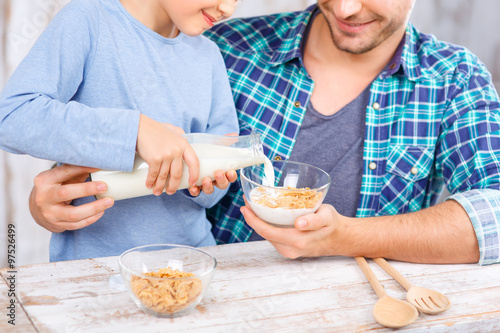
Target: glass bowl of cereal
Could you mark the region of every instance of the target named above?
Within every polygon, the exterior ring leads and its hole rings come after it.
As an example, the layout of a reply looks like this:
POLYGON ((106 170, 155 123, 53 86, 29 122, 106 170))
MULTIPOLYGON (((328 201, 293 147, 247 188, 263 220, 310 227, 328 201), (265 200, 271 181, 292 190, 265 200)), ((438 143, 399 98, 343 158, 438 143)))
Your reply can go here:
POLYGON ((305 163, 279 160, 240 169, 240 181, 247 201, 254 213, 265 222, 278 227, 293 227, 297 217, 315 212, 323 201, 328 191, 331 182, 329 174, 317 167, 305 163))
POLYGON ((217 264, 216 258, 201 249, 182 245, 168 244, 155 244, 133 248, 121 254, 119 258, 119 265, 122 278, 133 300, 143 312, 159 317, 175 317, 187 314, 200 302, 206 293, 212 280, 217 264))

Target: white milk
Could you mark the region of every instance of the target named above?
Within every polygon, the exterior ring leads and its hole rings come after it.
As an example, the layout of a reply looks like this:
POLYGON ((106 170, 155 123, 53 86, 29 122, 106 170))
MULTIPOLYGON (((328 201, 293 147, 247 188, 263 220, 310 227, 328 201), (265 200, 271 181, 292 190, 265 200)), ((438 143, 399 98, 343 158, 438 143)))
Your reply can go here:
POLYGON ((264 157, 264 177, 262 180, 262 184, 265 186, 274 187, 275 185, 275 181, 274 170, 272 162, 266 157, 264 157))
MULTIPOLYGON (((200 165, 200 171, 197 185, 201 186, 203 178, 208 177, 213 180, 215 171, 220 170, 225 172, 229 170, 236 170, 252 165, 264 163, 265 156, 260 149, 244 148, 204 143, 191 143, 192 148, 194 149, 198 157, 200 165)), ((148 164, 142 159, 137 154, 132 173, 115 171, 99 171, 91 174, 91 181, 102 181, 106 183, 109 190, 96 198, 109 197, 118 200, 153 194, 152 189, 148 189, 145 185, 148 172, 148 164)), ((178 190, 190 188, 188 181, 189 176, 188 167, 184 164, 181 180, 178 190)))
MULTIPOLYGON (((299 209, 279 208, 273 208, 257 204, 252 201, 249 201, 250 206, 256 215, 264 221, 274 226, 281 227, 293 227, 296 219, 301 216, 313 213, 319 208, 319 203, 316 207, 308 209, 304 208, 299 209)), ((254 191, 257 189, 253 189, 250 195, 255 195, 254 191)))

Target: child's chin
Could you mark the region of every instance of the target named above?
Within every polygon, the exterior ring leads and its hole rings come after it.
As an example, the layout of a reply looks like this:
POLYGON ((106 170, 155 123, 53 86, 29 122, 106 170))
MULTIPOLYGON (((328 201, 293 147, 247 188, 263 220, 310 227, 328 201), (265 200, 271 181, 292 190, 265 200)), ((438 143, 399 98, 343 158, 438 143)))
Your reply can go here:
POLYGON ((195 37, 200 35, 204 33, 206 29, 199 29, 199 31, 187 31, 185 32, 183 31, 184 34, 191 37, 195 37))

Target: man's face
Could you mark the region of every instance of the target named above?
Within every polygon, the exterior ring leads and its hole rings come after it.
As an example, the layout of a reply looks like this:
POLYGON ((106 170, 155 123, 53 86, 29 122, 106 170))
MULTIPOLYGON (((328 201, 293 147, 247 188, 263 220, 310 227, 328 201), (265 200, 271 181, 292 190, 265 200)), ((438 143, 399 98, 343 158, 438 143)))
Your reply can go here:
POLYGON ((318 4, 328 23, 333 43, 339 50, 354 54, 362 54, 371 51, 396 33, 404 31, 408 19, 415 0, 318 0, 318 4))

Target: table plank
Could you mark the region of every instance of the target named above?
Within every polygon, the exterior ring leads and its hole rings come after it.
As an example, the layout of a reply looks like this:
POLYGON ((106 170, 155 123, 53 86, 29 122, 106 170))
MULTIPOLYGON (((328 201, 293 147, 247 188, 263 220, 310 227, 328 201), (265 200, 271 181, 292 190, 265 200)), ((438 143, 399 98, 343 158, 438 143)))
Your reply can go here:
MULTIPOLYGON (((340 257, 306 258, 294 260, 282 258, 268 242, 245 243, 204 248, 218 259, 218 265, 213 282, 205 297, 193 312, 186 316, 170 319, 152 317, 139 310, 127 293, 110 288, 109 278, 119 272, 117 257, 100 258, 18 267, 19 298, 38 332, 68 331, 73 332, 104 332, 110 329, 123 332, 150 331, 262 331, 293 331, 318 328, 334 331, 379 332, 394 332, 374 322, 371 311, 378 298, 352 258, 340 257)), ((448 332, 455 331, 500 332, 500 280, 500 265, 481 267, 477 265, 422 265, 391 261, 394 266, 414 284, 438 290, 450 298, 452 305, 446 312, 433 316, 421 314, 416 322, 398 331, 425 332, 448 332)), ((390 296, 403 299, 406 291, 373 262, 369 260, 370 265, 390 296)))

